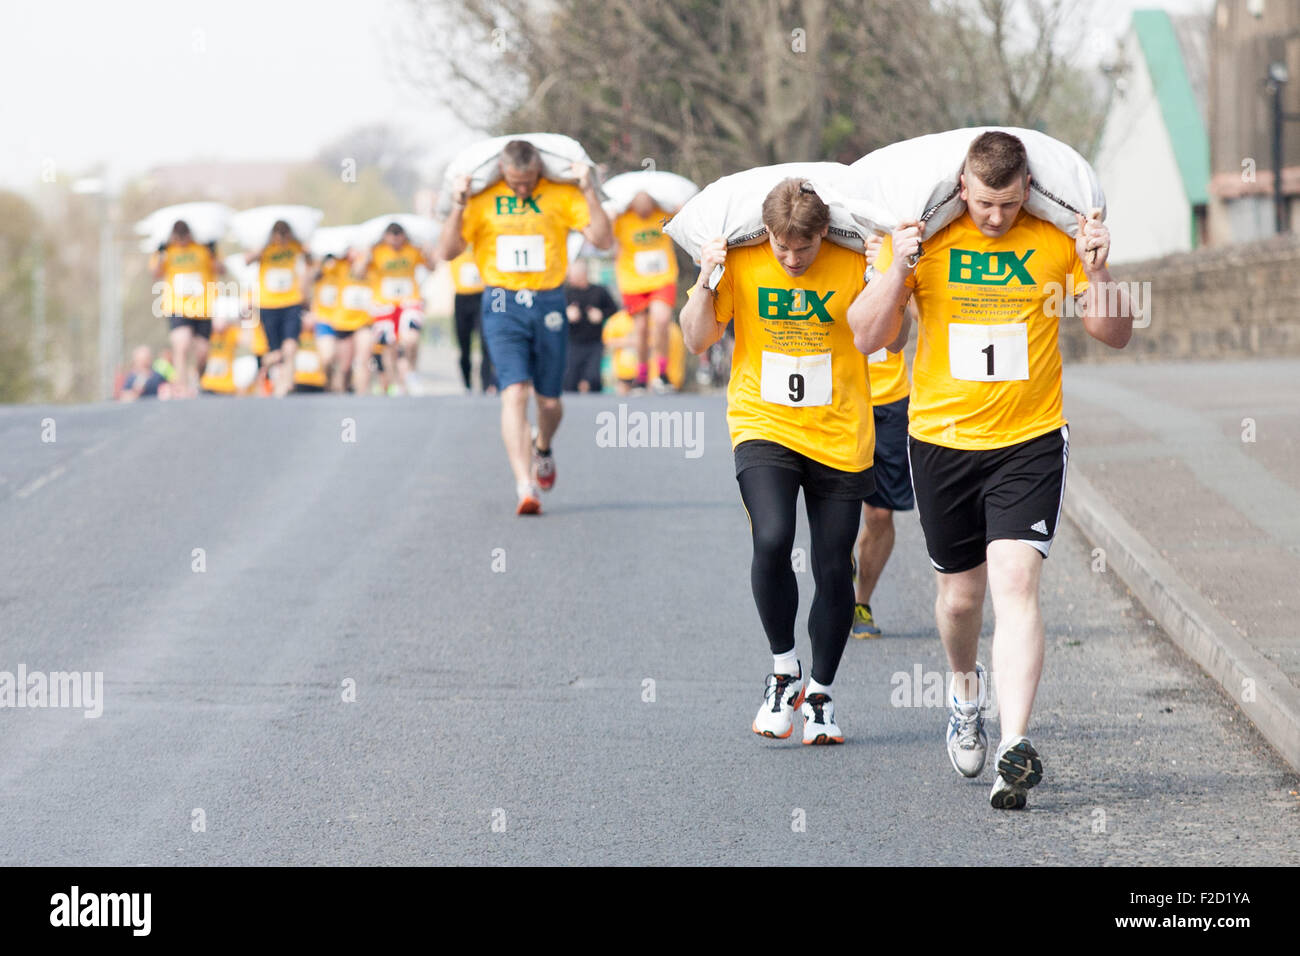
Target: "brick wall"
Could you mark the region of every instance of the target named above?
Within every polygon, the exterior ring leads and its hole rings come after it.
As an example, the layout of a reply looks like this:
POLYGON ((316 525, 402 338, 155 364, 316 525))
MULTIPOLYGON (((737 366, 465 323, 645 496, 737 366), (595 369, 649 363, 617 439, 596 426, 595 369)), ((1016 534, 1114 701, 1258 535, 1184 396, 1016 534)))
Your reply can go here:
POLYGON ((1060 342, 1065 361, 1129 361, 1198 358, 1300 355, 1300 238, 1293 236, 1200 250, 1112 268, 1112 274, 1119 281, 1150 281, 1149 327, 1135 329, 1131 342, 1123 351, 1112 350, 1088 336, 1078 319, 1062 320, 1060 342))

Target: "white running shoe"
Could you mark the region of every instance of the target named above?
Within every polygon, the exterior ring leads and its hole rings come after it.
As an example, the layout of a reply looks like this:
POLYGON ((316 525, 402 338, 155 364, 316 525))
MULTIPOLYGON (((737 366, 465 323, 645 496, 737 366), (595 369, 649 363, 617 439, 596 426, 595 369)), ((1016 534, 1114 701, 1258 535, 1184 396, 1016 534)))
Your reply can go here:
POLYGON ((984 725, 983 714, 987 701, 987 677, 983 665, 976 663, 978 685, 978 701, 962 704, 953 693, 950 683, 950 715, 946 736, 948 754, 953 767, 960 774, 966 777, 976 777, 981 773, 986 761, 988 741, 984 725))
POLYGON ((998 751, 997 764, 997 775, 990 796, 990 805, 996 809, 1024 809, 1027 801, 1026 792, 1041 782, 1043 769, 1041 758, 1027 737, 1019 736, 1003 742, 998 751))
POLYGON ((801 709, 804 720, 803 745, 820 745, 843 744, 844 737, 834 718, 834 705, 829 695, 822 693, 815 693, 806 696, 801 709))
POLYGON ((762 736, 779 739, 788 738, 792 732, 794 711, 802 704, 804 697, 804 681, 800 664, 799 675, 785 675, 769 674, 766 680, 764 700, 752 724, 753 732, 762 736))

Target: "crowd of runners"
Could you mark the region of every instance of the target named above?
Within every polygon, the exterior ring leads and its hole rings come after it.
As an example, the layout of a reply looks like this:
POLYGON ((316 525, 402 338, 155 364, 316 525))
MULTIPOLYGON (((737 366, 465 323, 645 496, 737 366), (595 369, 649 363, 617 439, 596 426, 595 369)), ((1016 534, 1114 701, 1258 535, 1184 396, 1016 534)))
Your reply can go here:
MULTIPOLYGON (((677 255, 662 226, 676 213, 640 192, 621 215, 606 214, 592 168, 574 165, 566 182, 548 178, 539 150, 522 138, 503 147, 496 182, 473 193, 469 176, 453 182, 449 211, 436 243, 417 249, 396 223, 375 246, 315 261, 282 221, 248 261, 259 268, 258 372, 276 395, 303 383, 336 390, 402 389, 417 358, 423 314, 419 274, 439 262, 451 263, 458 339, 482 330, 484 385, 499 393, 501 434, 520 516, 541 514, 543 493, 555 488, 563 390, 599 390, 602 349, 611 344, 624 353, 620 377, 627 389, 674 389, 674 351, 703 355, 734 334, 726 404, 737 482, 752 534, 751 587, 773 662, 751 730, 764 737, 788 739, 801 716, 803 744, 832 744, 844 741, 832 694, 847 640, 882 635, 871 608, 872 594, 894 547, 894 513, 916 508, 937 582, 936 624, 952 672, 946 747, 955 772, 978 777, 988 761, 989 680, 997 680, 1001 738, 994 749, 993 808, 1022 808, 1044 769, 1027 733, 1043 660, 1044 628, 1038 601, 1039 577, 1059 522, 1069 446, 1062 404, 1059 310, 1047 307, 1053 289, 1072 288, 1085 330, 1111 347, 1123 348, 1132 331, 1131 307, 1106 270, 1110 236, 1102 222, 1079 215, 1075 237, 1026 212, 1030 162, 1019 138, 994 130, 972 140, 960 177, 963 215, 921 242, 922 223, 909 221, 857 250, 827 241, 831 211, 807 181, 790 177, 759 197, 766 239, 733 248, 720 236, 703 245, 698 277, 677 319, 677 255), (791 560, 801 488, 811 540, 810 668, 796 652, 797 583, 791 560), (574 231, 596 250, 615 249, 617 286, 626 320, 614 335, 604 334, 616 304, 567 253, 574 231), (990 673, 976 658, 986 589, 996 617, 990 673), (917 343, 911 370, 901 354, 915 327, 917 343), (986 274, 967 267, 975 261, 995 264, 986 274)), ((222 264, 179 223, 153 266, 187 308, 169 313, 175 392, 231 390, 234 342, 249 330, 238 321, 220 327, 194 298, 222 264)), ((465 345, 460 370, 469 388, 471 367, 465 345)), ((141 380, 149 377, 149 355, 137 355, 141 380)))

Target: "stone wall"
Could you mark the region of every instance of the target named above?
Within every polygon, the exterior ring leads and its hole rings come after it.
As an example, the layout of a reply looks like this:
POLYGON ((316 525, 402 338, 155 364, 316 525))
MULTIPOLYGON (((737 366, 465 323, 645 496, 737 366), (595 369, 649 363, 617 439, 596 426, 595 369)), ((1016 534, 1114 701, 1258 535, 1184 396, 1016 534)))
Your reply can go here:
POLYGON ((1064 360, 1090 362, 1300 355, 1300 238, 1292 236, 1206 249, 1113 267, 1112 273, 1117 281, 1150 283, 1147 303, 1150 326, 1136 329, 1126 349, 1116 351, 1089 337, 1077 318, 1062 320, 1060 341, 1064 360))

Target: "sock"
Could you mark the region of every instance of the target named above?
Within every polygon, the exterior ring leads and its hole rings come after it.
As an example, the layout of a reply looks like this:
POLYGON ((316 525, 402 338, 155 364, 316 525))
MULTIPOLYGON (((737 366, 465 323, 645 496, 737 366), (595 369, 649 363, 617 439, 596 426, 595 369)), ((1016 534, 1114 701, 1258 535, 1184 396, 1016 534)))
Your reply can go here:
POLYGON ((789 651, 779 655, 773 655, 773 674, 797 676, 800 670, 795 648, 792 647, 789 651))
POLYGON ((662 378, 667 378, 667 358, 662 356, 657 359, 657 365, 658 375, 662 378))
POLYGON ((810 696, 814 694, 824 694, 829 697, 830 684, 822 684, 814 679, 810 679, 807 688, 806 693, 810 696))
POLYGON ((521 499, 532 495, 532 486, 531 482, 517 482, 516 490, 517 492, 517 497, 521 499))
POLYGON ((640 384, 645 384, 648 377, 648 364, 640 361, 637 368, 637 382, 640 384))
POLYGON ((955 689, 956 675, 950 681, 949 691, 951 700, 955 702, 956 707, 969 713, 978 709, 978 700, 962 700, 958 698, 955 689))

